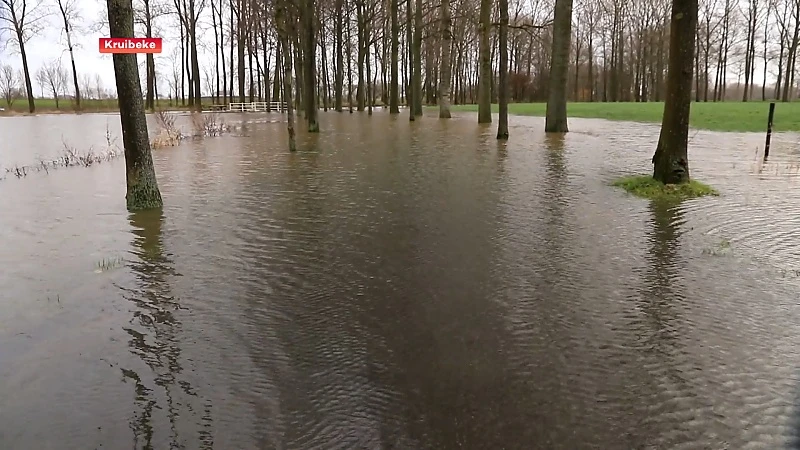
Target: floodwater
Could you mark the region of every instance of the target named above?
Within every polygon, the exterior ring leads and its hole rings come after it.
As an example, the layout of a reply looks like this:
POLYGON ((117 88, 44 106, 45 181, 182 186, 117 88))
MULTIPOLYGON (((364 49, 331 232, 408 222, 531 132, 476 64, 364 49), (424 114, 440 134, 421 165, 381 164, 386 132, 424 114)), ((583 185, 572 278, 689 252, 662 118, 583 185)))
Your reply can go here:
MULTIPOLYGON (((617 175, 647 171, 658 132, 657 126, 574 119, 566 137, 546 137, 541 118, 512 117, 509 144, 497 144, 494 127, 478 127, 472 114, 444 123, 431 116, 414 123, 382 114, 323 113, 318 137, 300 133, 298 154, 286 152, 285 130, 277 115, 224 115, 227 121, 245 121, 237 135, 194 141, 154 152, 164 210, 130 215, 124 209, 124 162, 120 159, 87 168, 71 167, 0 180, 0 448, 7 449, 536 449, 775 449, 788 445, 795 435, 796 398, 800 392, 800 196, 800 136, 776 134, 768 163, 757 163, 763 135, 692 132, 692 175, 719 188, 724 195, 665 206, 634 198, 607 185, 617 175)), ((30 164, 59 154, 63 140, 79 149, 104 147, 106 130, 120 136, 116 116, 87 115, 0 118, 0 165, 30 164)))

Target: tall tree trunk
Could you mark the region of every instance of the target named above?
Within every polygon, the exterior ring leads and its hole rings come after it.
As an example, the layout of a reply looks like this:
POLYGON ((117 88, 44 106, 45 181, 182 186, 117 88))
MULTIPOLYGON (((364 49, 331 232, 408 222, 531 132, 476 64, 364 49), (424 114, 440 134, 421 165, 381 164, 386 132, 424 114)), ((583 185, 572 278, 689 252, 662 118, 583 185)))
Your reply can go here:
MULTIPOLYGON (((113 54, 113 60, 120 112, 120 116, 126 165, 126 180, 127 184, 126 197, 127 207, 130 211, 162 207, 163 203, 158 187, 150 146, 140 83, 137 56, 133 54, 113 54)), ((109 30, 111 38, 134 38, 133 8, 131 0, 107 0, 109 30)))
POLYGON ((413 49, 412 14, 413 13, 411 0, 406 0, 406 49, 408 54, 407 63, 408 82, 406 88, 406 101, 409 112, 409 121, 415 121, 414 105, 415 103, 414 97, 418 95, 413 87, 414 83, 413 68, 415 55, 413 49))
POLYGON ((351 21, 348 17, 346 29, 346 36, 347 66, 348 88, 348 105, 349 113, 353 114, 353 109, 352 88, 353 84, 352 75, 352 30, 351 21))
POLYGON ((479 42, 479 77, 478 100, 478 123, 492 123, 491 112, 491 51, 490 44, 491 12, 492 0, 481 0, 480 7, 479 42))
MULTIPOLYGON (((234 12, 234 0, 230 0, 229 4, 230 14, 230 38, 229 69, 230 73, 229 96, 230 102, 233 102, 234 96, 234 44, 238 38, 234 40, 234 35, 238 36, 238 32, 234 31, 236 30, 234 20, 235 15, 234 12)), ((243 102, 243 98, 238 101, 243 102)))
POLYGON ((238 66, 237 70, 238 74, 238 88, 239 102, 244 103, 245 99, 245 42, 246 24, 243 19, 244 11, 244 0, 238 0, 237 29, 236 27, 237 43, 237 58, 238 66))
POLYGON ((657 148, 652 160, 654 167, 653 178, 666 184, 687 183, 690 179, 688 156, 688 134, 691 100, 692 77, 695 42, 694 36, 698 13, 698 0, 673 0, 671 18, 669 49, 669 62, 667 80, 667 92, 661 130, 657 148))
POLYGON ((571 34, 572 0, 556 0, 553 27, 553 36, 549 83, 549 93, 547 105, 545 132, 568 132, 566 96, 568 80, 568 70, 571 34))
POLYGON ((26 49, 21 31, 17 33, 17 38, 19 45, 23 66, 23 71, 25 82, 26 91, 29 109, 30 114, 35 112, 35 104, 33 91, 26 49))
POLYGON ((303 27, 304 37, 303 41, 305 45, 304 58, 305 65, 304 69, 303 80, 305 83, 305 115, 308 125, 308 132, 319 132, 317 101, 316 50, 315 15, 315 0, 301 0, 304 2, 303 15, 304 25, 303 27))
POLYGON ((399 32, 400 28, 399 23, 399 0, 388 0, 391 10, 391 66, 390 97, 389 102, 390 110, 390 114, 399 114, 399 80, 398 75, 399 53, 399 32))
MULTIPOLYGON (((285 2, 288 0, 278 0, 275 13, 275 20, 278 27, 278 36, 280 45, 280 49, 279 53, 283 55, 283 93, 286 104, 287 118, 287 126, 290 152, 296 151, 295 124, 292 96, 292 52, 289 46, 289 33, 287 22, 285 2)), ((276 70, 279 63, 276 59, 276 70)))
POLYGON ((212 0, 211 5, 212 26, 214 34, 214 71, 215 83, 214 92, 211 93, 212 100, 212 104, 219 104, 220 102, 219 96, 220 90, 220 72, 219 57, 220 41, 219 30, 217 24, 217 3, 213 0, 212 0))
POLYGON ((323 93, 322 97, 323 109, 327 113, 329 106, 330 92, 328 70, 327 46, 324 37, 320 45, 322 62, 322 87, 323 93))
POLYGON ((415 116, 423 116, 422 105, 422 33, 423 29, 422 14, 423 4, 422 0, 416 0, 414 20, 414 29, 413 46, 414 56, 413 79, 414 99, 413 108, 415 116))
MULTIPOLYGON (((150 53, 145 54, 146 64, 146 82, 145 105, 146 109, 155 110, 155 68, 154 55, 150 53)), ((149 1, 145 1, 145 9, 144 13, 145 17, 145 33, 147 38, 152 38, 152 14, 149 1)), ((74 66, 74 58, 73 60, 73 68, 74 66)))
POLYGON ((198 53, 197 32, 197 18, 194 11, 190 11, 192 15, 191 20, 191 42, 192 40, 191 57, 192 71, 193 73, 195 110, 198 112, 202 111, 201 77, 200 73, 198 53))
POLYGON ((371 69, 372 69, 372 64, 370 58, 369 46, 367 46, 365 53, 366 75, 366 81, 365 85, 366 89, 366 106, 368 111, 368 115, 373 115, 374 94, 373 96, 374 86, 371 69))
POLYGON ((441 42, 441 75, 439 87, 439 118, 451 118, 450 103, 450 97, 451 59, 451 48, 452 36, 451 27, 450 0, 441 0, 442 41, 441 42))
POLYGON ((344 9, 343 0, 336 0, 335 5, 336 9, 335 32, 334 40, 335 42, 335 52, 336 70, 334 84, 335 97, 334 104, 336 112, 342 112, 343 100, 344 67, 343 54, 343 7, 344 9))
POLYGON ((67 40, 67 45, 70 56, 71 65, 73 80, 73 84, 75 92, 76 109, 81 110, 81 98, 79 84, 75 62, 72 39, 72 28, 69 22, 68 12, 64 5, 59 0, 58 5, 63 18, 65 35, 67 40))
MULTIPOLYGON (((508 0, 499 0, 499 11, 500 15, 499 38, 500 53, 499 58, 500 65, 499 72, 499 93, 498 97, 499 109, 499 117, 497 139, 508 139, 509 135, 508 128, 508 44, 508 26, 509 22, 508 7, 508 0)), ((576 65, 576 74, 579 68, 576 65)))
POLYGON ((284 104, 285 100, 282 96, 281 92, 282 88, 282 69, 283 65, 281 43, 279 38, 276 44, 275 69, 275 74, 273 82, 272 101, 278 102, 278 112, 284 112, 284 104))

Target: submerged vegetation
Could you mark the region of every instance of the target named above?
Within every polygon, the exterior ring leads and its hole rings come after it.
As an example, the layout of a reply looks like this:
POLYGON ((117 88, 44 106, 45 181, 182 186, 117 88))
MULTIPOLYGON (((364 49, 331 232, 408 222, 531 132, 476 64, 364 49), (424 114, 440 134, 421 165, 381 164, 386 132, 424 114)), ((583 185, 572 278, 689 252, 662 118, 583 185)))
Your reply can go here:
POLYGON ((206 114, 192 114, 191 119, 191 133, 184 133, 182 129, 176 125, 176 115, 162 110, 155 112, 156 123, 159 128, 158 133, 152 141, 151 146, 155 149, 167 147, 173 147, 179 145, 181 141, 190 138, 215 137, 231 132, 233 130, 233 126, 227 124, 219 118, 219 115, 214 113, 206 114))
MULTIPOLYGON (((85 151, 80 151, 66 141, 62 141, 63 147, 61 154, 57 158, 50 160, 40 158, 35 165, 16 165, 9 167, 0 168, 0 181, 10 176, 18 178, 22 178, 34 172, 46 172, 59 168, 79 166, 88 167, 112 160, 123 155, 123 150, 118 144, 118 139, 106 125, 106 142, 103 149, 96 149, 92 147, 85 151)), ((151 144, 155 148, 178 146, 183 140, 193 138, 216 137, 233 131, 235 127, 227 124, 219 118, 217 114, 193 114, 191 120, 191 133, 185 133, 175 122, 175 114, 160 111, 155 115, 160 130, 151 144)))
POLYGON ((18 178, 22 178, 33 172, 45 172, 62 167, 67 167, 80 166, 87 167, 111 160, 123 154, 122 150, 117 144, 117 139, 106 126, 106 144, 104 149, 97 151, 92 147, 82 153, 65 141, 63 141, 63 149, 60 156, 51 160, 40 159, 35 165, 15 165, 11 167, 4 168, 0 173, 0 181, 10 175, 18 178))
POLYGON ((719 196, 718 191, 711 187, 696 180, 692 180, 687 183, 677 184, 664 184, 648 175, 640 176, 626 176, 612 182, 612 185, 623 189, 633 195, 638 197, 656 200, 681 200, 705 196, 719 196))
POLYGON ((125 262, 122 257, 116 257, 112 258, 104 258, 97 262, 95 271, 99 273, 109 271, 113 269, 121 267, 125 262))

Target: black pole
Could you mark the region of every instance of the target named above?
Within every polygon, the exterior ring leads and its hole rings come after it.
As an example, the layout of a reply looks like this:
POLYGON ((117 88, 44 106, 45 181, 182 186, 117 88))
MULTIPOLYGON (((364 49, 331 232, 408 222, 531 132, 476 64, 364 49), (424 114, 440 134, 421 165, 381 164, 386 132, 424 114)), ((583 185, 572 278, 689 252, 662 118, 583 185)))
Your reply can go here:
POLYGON ((775 108, 775 103, 771 102, 769 107, 768 122, 766 138, 764 157, 765 161, 769 155, 770 144, 773 125, 773 121, 775 108))

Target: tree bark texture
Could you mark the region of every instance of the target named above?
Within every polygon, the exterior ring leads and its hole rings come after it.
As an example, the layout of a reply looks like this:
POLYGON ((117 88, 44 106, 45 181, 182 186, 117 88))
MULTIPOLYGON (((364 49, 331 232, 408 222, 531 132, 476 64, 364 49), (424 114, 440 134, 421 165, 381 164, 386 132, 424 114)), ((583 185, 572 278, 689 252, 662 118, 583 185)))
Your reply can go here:
POLYGON ((694 32, 697 23, 698 9, 698 0, 673 0, 672 4, 667 81, 667 88, 662 125, 657 148, 652 160, 654 167, 653 178, 667 184, 676 184, 688 182, 690 178, 688 158, 688 137, 695 45, 694 32))
POLYGON ((567 94, 569 62, 571 42, 572 0, 556 0, 554 14, 553 31, 548 100, 546 110, 545 132, 568 132, 567 113, 567 94))
MULTIPOLYGON (((119 103, 126 169, 127 192, 126 197, 127 207, 130 211, 162 207, 163 203, 158 187, 152 157, 140 83, 136 54, 113 54, 113 60, 119 103)), ((133 8, 131 0, 107 0, 110 37, 115 38, 134 38, 133 8)))

